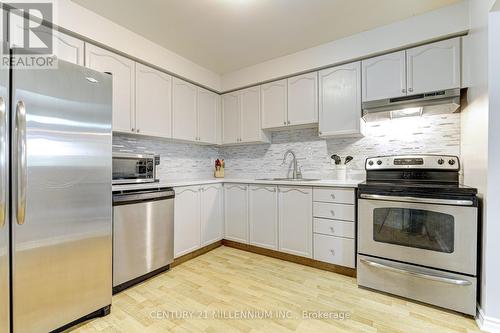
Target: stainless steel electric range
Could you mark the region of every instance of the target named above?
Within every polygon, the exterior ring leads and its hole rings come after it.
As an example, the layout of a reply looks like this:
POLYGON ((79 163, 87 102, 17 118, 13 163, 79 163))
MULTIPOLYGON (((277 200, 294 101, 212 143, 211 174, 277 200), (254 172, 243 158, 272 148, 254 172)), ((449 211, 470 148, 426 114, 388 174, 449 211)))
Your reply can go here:
POLYGON ((460 162, 457 156, 427 155, 373 157, 366 160, 367 181, 359 185, 358 198, 358 240, 357 273, 358 285, 409 298, 472 315, 476 313, 478 209, 477 189, 459 185, 460 162))

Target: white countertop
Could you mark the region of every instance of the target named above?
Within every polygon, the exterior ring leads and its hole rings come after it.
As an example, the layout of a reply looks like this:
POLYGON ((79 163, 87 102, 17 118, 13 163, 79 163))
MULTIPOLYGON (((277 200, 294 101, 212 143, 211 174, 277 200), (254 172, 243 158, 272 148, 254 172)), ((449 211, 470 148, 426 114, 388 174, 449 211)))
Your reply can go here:
POLYGON ((163 187, 178 187, 185 186, 202 185, 220 183, 230 183, 253 184, 283 185, 300 186, 316 186, 333 187, 356 188, 363 180, 326 180, 328 179, 309 181, 289 181, 267 180, 260 180, 244 178, 213 178, 209 179, 200 179, 178 180, 164 180, 154 183, 138 184, 116 185, 112 187, 113 191, 154 188, 163 187))

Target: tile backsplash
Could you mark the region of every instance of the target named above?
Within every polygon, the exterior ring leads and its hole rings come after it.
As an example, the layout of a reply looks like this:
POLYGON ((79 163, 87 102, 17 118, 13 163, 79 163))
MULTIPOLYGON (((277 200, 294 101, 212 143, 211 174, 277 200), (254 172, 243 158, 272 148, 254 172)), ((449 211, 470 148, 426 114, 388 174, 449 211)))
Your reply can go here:
POLYGON ((291 149, 296 153, 299 165, 304 177, 334 179, 346 171, 349 178, 360 179, 364 178, 364 161, 369 156, 419 153, 460 155, 460 114, 450 114, 419 117, 412 117, 367 123, 364 137, 352 138, 322 139, 318 137, 317 129, 291 129, 272 133, 271 144, 248 145, 224 147, 202 146, 194 144, 178 143, 163 139, 140 137, 115 133, 113 140, 114 150, 139 151, 151 151, 161 155, 161 164, 159 169, 160 179, 198 178, 211 177, 213 170, 213 162, 215 158, 224 158, 226 162, 226 177, 256 178, 261 177, 284 177, 291 172, 291 156, 282 166, 283 154, 287 149, 291 149), (355 157, 347 166, 347 171, 342 170, 331 163, 331 154, 336 154, 344 158, 349 155, 355 157))

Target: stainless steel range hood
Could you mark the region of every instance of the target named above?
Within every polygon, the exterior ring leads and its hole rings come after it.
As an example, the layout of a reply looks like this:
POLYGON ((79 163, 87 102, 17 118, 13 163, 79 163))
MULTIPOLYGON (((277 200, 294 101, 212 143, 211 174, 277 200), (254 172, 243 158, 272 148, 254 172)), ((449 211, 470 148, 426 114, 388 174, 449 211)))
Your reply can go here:
POLYGON ((439 114, 452 113, 460 111, 460 95, 461 91, 458 87, 457 89, 453 89, 438 91, 407 96, 364 102, 362 103, 363 111, 363 119, 366 121, 375 121, 420 115, 439 114))

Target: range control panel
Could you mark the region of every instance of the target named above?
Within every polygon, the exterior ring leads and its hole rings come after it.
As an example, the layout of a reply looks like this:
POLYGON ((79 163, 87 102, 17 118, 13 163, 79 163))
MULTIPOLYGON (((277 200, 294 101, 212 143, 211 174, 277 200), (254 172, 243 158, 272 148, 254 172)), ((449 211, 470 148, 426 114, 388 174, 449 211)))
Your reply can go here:
POLYGON ((460 162, 458 156, 444 155, 395 155, 393 156, 380 156, 367 158, 365 166, 365 170, 376 170, 399 169, 433 169, 457 171, 460 171, 460 162))

